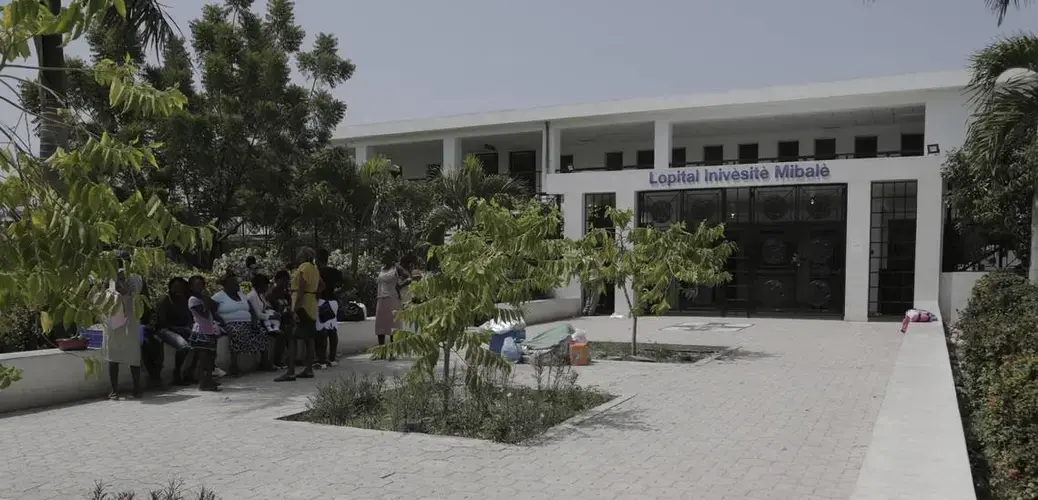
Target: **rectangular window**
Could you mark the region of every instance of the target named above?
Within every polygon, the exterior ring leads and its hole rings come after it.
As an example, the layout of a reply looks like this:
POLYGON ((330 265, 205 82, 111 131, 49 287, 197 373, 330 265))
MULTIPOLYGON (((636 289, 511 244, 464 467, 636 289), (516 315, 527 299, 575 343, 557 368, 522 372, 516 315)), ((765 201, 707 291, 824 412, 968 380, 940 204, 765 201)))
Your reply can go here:
POLYGON ((623 170, 623 152, 607 152, 605 155, 606 170, 623 170))
POLYGON ((494 175, 498 174, 498 153, 494 152, 489 153, 477 153, 475 156, 482 166, 486 175, 494 175))
POLYGON ((925 152, 924 139, 924 134, 913 133, 909 134, 901 134, 901 156, 923 156, 925 152))
POLYGON ((820 138, 814 140, 814 156, 816 160, 831 160, 836 159, 836 138, 820 138))
POLYGON ((723 145, 711 145, 703 147, 703 161, 705 165, 722 165, 724 162, 724 150, 723 145))
POLYGON ((687 162, 687 156, 686 149, 682 147, 682 148, 672 148, 671 165, 669 165, 673 168, 680 168, 686 166, 687 162))
POLYGON ((559 165, 561 172, 569 172, 574 170, 574 155, 561 155, 559 165))
POLYGON ((746 164, 759 162, 759 147, 757 143, 749 143, 747 144, 740 144, 738 147, 738 155, 739 163, 746 164))
POLYGON ((652 168, 654 165, 654 150, 639 150, 636 154, 636 164, 637 168, 652 168))
POLYGON ((778 142, 778 160, 781 162, 788 162, 797 161, 800 155, 799 148, 799 141, 794 140, 792 141, 782 141, 778 142))
POLYGON ((874 158, 878 156, 878 138, 875 136, 860 136, 855 137, 854 148, 854 158, 874 158))
POLYGON ((441 169, 441 164, 428 164, 426 171, 426 178, 431 180, 436 178, 440 175, 441 169))

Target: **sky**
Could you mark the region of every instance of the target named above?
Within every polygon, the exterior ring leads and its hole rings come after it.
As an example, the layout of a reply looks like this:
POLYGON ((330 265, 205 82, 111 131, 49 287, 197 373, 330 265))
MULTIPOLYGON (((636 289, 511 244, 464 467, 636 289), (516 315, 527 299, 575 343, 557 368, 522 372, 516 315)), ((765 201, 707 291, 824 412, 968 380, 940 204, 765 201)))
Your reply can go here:
MULTIPOLYGON (((608 0, 298 0, 295 14, 311 40, 317 32, 329 32, 339 37, 341 54, 357 65, 355 76, 334 93, 350 107, 344 124, 360 124, 484 111, 804 83, 963 68, 970 54, 1001 36, 1038 26, 1038 5, 1012 12, 1001 29, 981 0, 756 0, 725 1, 653 0, 628 1, 608 0)), ((186 35, 206 0, 166 0, 170 14, 186 35)), ((85 54, 81 45, 70 48, 72 54, 85 54)), ((10 118, 0 109, 0 120, 10 118)))

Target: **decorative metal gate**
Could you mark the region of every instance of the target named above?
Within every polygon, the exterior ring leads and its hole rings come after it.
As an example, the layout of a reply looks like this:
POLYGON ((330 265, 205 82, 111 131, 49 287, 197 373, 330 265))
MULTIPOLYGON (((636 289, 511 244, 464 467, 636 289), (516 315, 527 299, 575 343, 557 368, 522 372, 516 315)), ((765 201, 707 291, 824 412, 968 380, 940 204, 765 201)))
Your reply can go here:
POLYGON ((638 222, 643 225, 665 226, 674 221, 684 221, 691 231, 702 221, 726 224, 726 238, 737 245, 737 250, 726 265, 733 280, 717 287, 696 287, 689 298, 688 286, 678 283, 672 288, 669 300, 675 313, 687 313, 759 315, 843 315, 846 228, 846 186, 842 184, 826 184, 747 188, 710 189, 639 193, 638 222))

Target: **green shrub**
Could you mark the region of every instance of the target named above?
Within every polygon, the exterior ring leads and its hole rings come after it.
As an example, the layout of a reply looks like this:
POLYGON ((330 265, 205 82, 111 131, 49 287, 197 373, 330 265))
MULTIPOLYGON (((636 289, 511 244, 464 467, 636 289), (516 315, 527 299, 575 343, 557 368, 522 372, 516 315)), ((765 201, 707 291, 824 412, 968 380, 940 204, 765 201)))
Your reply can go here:
POLYGON ((992 498, 1006 500, 1032 500, 1038 497, 1038 288, 1021 276, 997 271, 979 280, 957 326, 960 330, 960 342, 956 350, 959 366, 960 382, 964 390, 967 434, 976 437, 976 449, 971 450, 978 483, 990 490, 992 498))
POLYGON ((42 336, 42 330, 38 314, 25 307, 14 307, 0 315, 0 353, 7 352, 18 352, 52 348, 51 343, 42 336))
POLYGON ((1023 354, 1038 354, 1038 288, 1021 276, 997 271, 977 281, 970 300, 957 325, 961 331, 963 367, 966 386, 984 386, 986 380, 1007 358, 1023 354))
POLYGON ((222 276, 229 271, 241 278, 248 275, 248 271, 245 265, 246 258, 252 256, 256 258, 258 266, 256 272, 272 277, 279 270, 286 268, 288 260, 281 255, 279 251, 275 249, 253 248, 238 248, 222 255, 214 260, 212 274, 216 276, 222 276))
POLYGON ((1006 500, 1032 500, 1038 497, 1038 356, 1019 356, 1007 361, 1000 367, 988 386, 985 396, 977 406, 977 431, 990 467, 989 486, 994 498, 1006 500))
POLYGON ((287 418, 318 423, 385 430, 471 437, 507 443, 523 442, 580 413, 612 399, 612 395, 576 385, 576 373, 566 366, 537 369, 537 387, 518 385, 506 374, 491 376, 484 374, 482 383, 471 386, 436 380, 401 377, 388 382, 382 377, 347 377, 319 386, 317 392, 308 400, 307 412, 287 418), (445 391, 449 394, 449 405, 442 404, 445 391))

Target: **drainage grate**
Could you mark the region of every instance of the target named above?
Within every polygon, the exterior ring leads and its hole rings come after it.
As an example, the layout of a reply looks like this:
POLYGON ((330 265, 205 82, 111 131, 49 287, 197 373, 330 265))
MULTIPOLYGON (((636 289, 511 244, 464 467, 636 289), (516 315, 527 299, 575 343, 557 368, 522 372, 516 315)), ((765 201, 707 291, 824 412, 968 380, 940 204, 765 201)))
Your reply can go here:
POLYGON ((732 333, 739 332, 745 329, 753 326, 753 324, 745 323, 710 322, 690 322, 686 323, 681 323, 662 328, 663 331, 711 332, 716 333, 732 333))

